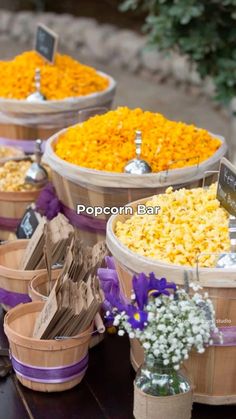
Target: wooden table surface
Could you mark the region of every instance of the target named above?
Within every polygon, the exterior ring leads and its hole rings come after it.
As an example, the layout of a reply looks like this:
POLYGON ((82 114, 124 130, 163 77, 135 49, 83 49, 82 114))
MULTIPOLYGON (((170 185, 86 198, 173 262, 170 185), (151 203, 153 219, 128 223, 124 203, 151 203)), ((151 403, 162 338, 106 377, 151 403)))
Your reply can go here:
MULTIPOLYGON (((132 387, 135 374, 129 362, 129 345, 127 337, 107 336, 105 340, 90 351, 89 367, 85 377, 81 383, 73 389, 62 393, 43 393, 35 392, 24 387, 17 380, 14 373, 5 378, 0 378, 0 419, 104 419, 132 419, 133 388, 132 387)), ((236 419, 236 406, 208 406, 194 403, 192 419, 236 419)), ((7 347, 7 341, 2 328, 3 314, 1 311, 0 316, 0 347, 7 347)), ((222 371, 222 381, 224 376, 222 371)))

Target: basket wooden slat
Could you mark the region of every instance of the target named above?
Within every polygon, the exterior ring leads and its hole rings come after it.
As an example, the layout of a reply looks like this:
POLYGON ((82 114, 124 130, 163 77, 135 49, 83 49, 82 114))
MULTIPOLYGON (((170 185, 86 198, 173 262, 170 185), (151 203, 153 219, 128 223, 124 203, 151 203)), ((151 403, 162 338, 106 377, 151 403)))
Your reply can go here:
MULTIPOLYGON (((65 129, 54 135, 47 141, 45 155, 45 160, 52 170, 52 180, 58 196, 62 203, 71 210, 76 211, 77 205, 81 204, 86 206, 121 207, 129 203, 154 194, 163 193, 169 185, 174 185, 174 188, 187 187, 197 187, 202 185, 202 179, 206 170, 214 170, 218 169, 220 160, 227 151, 225 140, 221 137, 222 145, 213 156, 206 161, 200 164, 198 168, 195 166, 182 169, 169 170, 169 172, 152 173, 141 176, 122 173, 113 173, 83 168, 69 163, 59 158, 54 151, 54 147, 60 135, 66 131, 65 129)), ((84 229, 80 231, 83 239, 87 244, 92 245, 103 238, 105 234, 97 231, 89 232, 84 229)), ((109 215, 101 214, 95 218, 108 221, 109 215)), ((208 173, 207 179, 208 183, 213 181, 213 175, 208 173)))
POLYGON ((5 239, 6 235, 16 231, 16 227, 10 227, 6 220, 10 220, 15 226, 19 223, 24 214, 27 207, 36 200, 41 190, 34 190, 36 191, 8 192, 0 191, 0 239, 5 239))
POLYGON ((51 100, 35 102, 30 102, 26 100, 6 99, 0 97, 0 127, 0 137, 18 140, 34 140, 38 138, 45 140, 61 129, 78 121, 78 112, 85 109, 102 106, 110 109, 113 101, 116 89, 116 83, 114 79, 103 72, 98 73, 109 80, 109 86, 103 91, 75 98, 71 98, 60 100, 51 100))
MULTIPOLYGON (((21 259, 23 255, 28 244, 29 240, 17 240, 1 245, 0 248, 0 288, 7 291, 15 293, 24 294, 22 295, 28 294, 28 285, 31 280, 35 276, 40 273, 45 273, 47 269, 35 270, 23 270, 19 269, 21 259)), ((11 308, 7 305, 3 304, 5 310, 9 310, 11 308)))
MULTIPOLYGON (((114 232, 117 221, 123 222, 131 216, 125 215, 117 215, 110 218, 107 227, 107 245, 114 257, 122 291, 129 299, 131 295, 133 274, 154 272, 157 277, 165 277, 169 281, 173 281, 180 286, 184 286, 184 281, 187 273, 189 280, 199 280, 200 284, 209 295, 214 305, 218 322, 218 326, 236 326, 236 272, 235 268, 199 268, 199 274, 198 278, 196 268, 165 263, 157 260, 141 256, 131 251, 119 241, 114 232)), ((201 403, 212 404, 234 404, 236 401, 236 365, 235 361, 236 357, 236 346, 214 346, 206 349, 205 355, 192 353, 186 365, 192 378, 194 387, 194 400, 201 403)), ((131 362, 135 369, 142 363, 143 357, 142 349, 137 341, 131 339, 131 362)), ((137 207, 138 203, 143 203, 147 201, 146 197, 145 199, 132 203, 133 208, 137 207)))
MULTIPOLYGON (((48 297, 49 293, 49 286, 48 273, 46 272, 42 272, 34 277, 29 283, 28 286, 28 293, 32 301, 46 301, 48 297)), ((52 270, 52 286, 54 285, 56 280, 58 276, 61 271, 61 269, 54 269, 56 270, 52 270)))
MULTIPOLYGON (((27 366, 38 369, 40 368, 45 370, 55 368, 62 369, 78 363, 87 357, 88 353, 88 347, 91 337, 93 325, 76 339, 56 340, 45 340, 35 339, 31 337, 36 319, 43 307, 44 303, 40 301, 36 301, 31 303, 20 305, 9 311, 4 318, 4 330, 8 338, 12 356, 20 362, 22 366, 27 366)), ((24 386, 37 391, 46 392, 63 391, 71 388, 78 384, 82 379, 85 373, 87 364, 85 362, 85 366, 81 372, 75 376, 67 377, 67 379, 55 380, 55 382, 49 382, 47 375, 43 374, 40 380, 31 376, 26 378, 26 373, 20 373, 18 368, 15 368, 17 377, 24 386)))

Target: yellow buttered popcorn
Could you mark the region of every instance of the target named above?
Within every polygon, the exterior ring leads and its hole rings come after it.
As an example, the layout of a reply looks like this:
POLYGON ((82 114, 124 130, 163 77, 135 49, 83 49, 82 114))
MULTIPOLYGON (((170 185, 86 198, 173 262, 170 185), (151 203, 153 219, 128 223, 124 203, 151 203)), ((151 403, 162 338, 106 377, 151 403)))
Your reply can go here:
POLYGON ((0 166, 0 191, 7 192, 15 192, 26 191, 36 189, 31 185, 25 183, 25 176, 27 171, 32 163, 29 161, 13 161, 13 160, 5 163, 4 165, 0 166))
MULTIPOLYGON (((207 189, 199 188, 189 189, 182 189, 175 191, 170 187, 166 190, 166 193, 155 196, 151 200, 146 202, 146 206, 150 207, 161 206, 157 215, 140 215, 136 213, 130 218, 123 223, 117 222, 115 232, 120 241, 131 250, 143 256, 156 259, 163 262, 184 265, 195 266, 197 257, 201 253, 214 253, 229 252, 230 246, 228 227, 228 213, 221 207, 219 202, 216 197, 216 185, 212 185, 207 189)), ((214 266, 215 257, 211 255, 204 255, 199 260, 199 264, 204 267, 214 266)))

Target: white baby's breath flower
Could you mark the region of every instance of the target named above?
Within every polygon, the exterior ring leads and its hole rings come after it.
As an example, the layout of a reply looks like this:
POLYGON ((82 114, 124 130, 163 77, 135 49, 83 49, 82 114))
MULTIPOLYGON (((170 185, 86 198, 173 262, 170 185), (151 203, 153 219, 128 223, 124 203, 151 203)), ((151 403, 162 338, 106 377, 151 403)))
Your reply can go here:
MULTIPOLYGON (((211 334, 212 331, 219 332, 215 325, 215 317, 213 305, 208 296, 202 296, 198 291, 193 296, 189 295, 182 289, 177 291, 178 298, 176 299, 163 295, 157 298, 150 299, 145 309, 148 315, 147 320, 142 330, 134 328, 129 321, 129 316, 124 312, 115 316, 115 323, 120 328, 119 335, 123 335, 126 331, 130 338, 136 337, 139 340, 146 352, 154 357, 160 357, 165 365, 174 364, 176 371, 184 359, 188 359, 190 350, 194 348, 201 354, 204 350, 204 344, 212 343, 211 334), (210 312, 211 320, 207 317, 210 312), (207 310, 203 309, 206 305, 207 310)), ((197 285, 196 291, 200 289, 197 285)), ((134 305, 136 300, 133 300, 134 305)))
POLYGON ((156 348, 153 352, 156 357, 158 357, 160 355, 160 351, 157 349, 156 348))
POLYGON ((124 330, 119 330, 118 333, 119 336, 123 336, 125 334, 124 330))
POLYGON ((119 321, 116 317, 113 322, 114 327, 115 326, 118 326, 120 322, 119 321))
POLYGON ((150 349, 150 345, 151 346, 149 342, 144 342, 143 345, 144 349, 148 349, 146 350, 150 349))

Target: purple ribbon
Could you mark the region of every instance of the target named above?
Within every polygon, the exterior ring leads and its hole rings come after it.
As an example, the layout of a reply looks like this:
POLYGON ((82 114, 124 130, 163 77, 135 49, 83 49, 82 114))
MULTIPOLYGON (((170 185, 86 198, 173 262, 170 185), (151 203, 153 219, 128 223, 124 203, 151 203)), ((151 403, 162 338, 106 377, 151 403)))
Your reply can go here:
MULTIPOLYGON (((19 148, 23 149, 24 152, 27 153, 33 154, 35 149, 35 140, 19 140, 2 137, 0 137, 0 145, 7 146, 16 147, 14 148, 19 148)), ((45 143, 43 140, 42 144, 42 148, 44 152, 45 147, 45 143)))
POLYGON ((68 219, 73 226, 80 229, 85 231, 99 233, 103 233, 103 235, 106 231, 106 220, 100 219, 93 217, 81 214, 77 214, 76 212, 62 204, 62 212, 68 219))
POLYGON ((61 383, 69 381, 83 374, 86 370, 88 366, 88 353, 82 360, 76 363, 67 366, 49 367, 38 367, 30 365, 23 363, 18 360, 13 356, 11 356, 12 365, 16 373, 25 379, 30 380, 35 382, 39 382, 47 384, 54 383, 61 383))
POLYGON ((53 218, 60 212, 64 214, 71 224, 75 227, 85 231, 101 233, 106 233, 106 220, 104 220, 82 214, 78 214, 73 210, 64 205, 57 197, 54 190, 53 186, 50 182, 42 191, 39 196, 36 202, 36 209, 42 214, 46 216, 49 220, 53 218))
POLYGON ((217 334, 212 334, 213 344, 212 346, 236 346, 236 326, 227 326, 223 327, 220 327, 218 328, 219 330, 222 334, 223 339, 223 343, 221 343, 219 342, 219 338, 217 334))
POLYGON ((0 226, 1 230, 8 231, 10 231, 9 230, 14 232, 16 229, 20 221, 20 219, 4 217, 0 217, 0 226))
POLYGON ((0 303, 2 303, 7 305, 11 307, 15 307, 17 305, 21 303, 25 303, 30 302, 32 301, 28 294, 19 293, 11 291, 6 290, 2 288, 0 288, 0 303))

